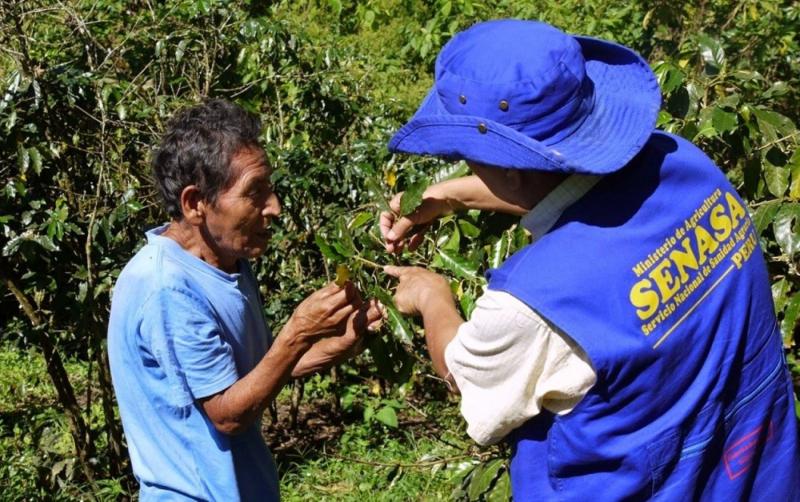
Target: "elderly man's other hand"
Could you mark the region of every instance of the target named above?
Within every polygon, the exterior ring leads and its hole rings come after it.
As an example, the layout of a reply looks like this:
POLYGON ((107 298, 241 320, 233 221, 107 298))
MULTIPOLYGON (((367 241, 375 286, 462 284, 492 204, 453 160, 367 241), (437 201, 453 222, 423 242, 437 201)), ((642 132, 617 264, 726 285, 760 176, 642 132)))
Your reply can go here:
POLYGON ((353 284, 348 281, 342 286, 331 283, 313 293, 304 300, 295 310, 287 324, 291 326, 291 332, 302 339, 302 341, 312 343, 323 337, 340 334, 348 318, 362 306, 363 302, 359 293, 353 284))
POLYGON ((395 292, 394 301, 399 311, 404 314, 413 315, 424 314, 425 305, 432 305, 431 300, 442 298, 451 298, 452 294, 447 280, 441 276, 424 268, 416 267, 385 266, 384 272, 399 279, 399 283, 395 292))
POLYGON ((364 350, 368 332, 377 330, 380 326, 384 313, 383 306, 375 299, 363 303, 355 312, 350 315, 342 325, 338 327, 338 331, 317 341, 302 357, 295 366, 292 372, 293 378, 301 377, 324 370, 334 364, 341 362, 358 354, 364 350))
POLYGON ((381 326, 384 315, 384 307, 375 299, 363 303, 360 308, 349 316, 343 331, 340 335, 335 335, 331 337, 332 344, 329 346, 334 350, 347 357, 352 357, 363 351, 365 347, 364 343, 368 337, 368 333, 377 331, 381 326))

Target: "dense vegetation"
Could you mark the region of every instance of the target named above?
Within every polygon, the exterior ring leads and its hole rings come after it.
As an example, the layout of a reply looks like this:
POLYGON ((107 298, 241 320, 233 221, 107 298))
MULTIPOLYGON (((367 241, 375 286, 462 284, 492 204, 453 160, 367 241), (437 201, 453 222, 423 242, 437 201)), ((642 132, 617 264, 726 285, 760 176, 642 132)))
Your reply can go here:
MULTIPOLYGON (((501 17, 543 19, 571 32, 611 39, 638 49, 651 63, 661 82, 665 99, 658 126, 695 141, 719 164, 748 203, 767 256, 775 304, 795 382, 800 378, 797 324, 800 313, 800 134, 798 130, 800 90, 800 5, 793 1, 745 0, 611 2, 607 0, 519 2, 511 0, 339 0, 252 2, 201 0, 7 0, 0 3, 0 323, 0 484, 3 498, 115 498, 134 489, 109 381, 104 342, 111 288, 121 268, 143 241, 143 231, 166 219, 155 198, 148 162, 151 148, 172 111, 210 96, 231 98, 263 117, 263 142, 276 169, 273 181, 285 208, 271 246, 257 265, 269 323, 278 328, 303 296, 333 277, 338 265, 347 264, 363 289, 388 301, 387 280, 373 265, 392 262, 379 245, 375 216, 392 192, 407 189, 409 206, 428 182, 464 173, 464 166, 390 155, 384 146, 393 131, 408 118, 430 85, 434 56, 451 35, 479 20, 501 17)), ((343 423, 336 434, 304 448, 281 450, 281 434, 268 435, 279 456, 287 498, 354 497, 373 492, 390 499, 454 497, 504 499, 509 489, 502 450, 471 450, 454 407, 427 366, 418 328, 390 309, 389 325, 358 360, 309 383, 295 382, 272 413, 271 426, 315 428, 301 402, 330 404, 324 423, 343 423)), ((429 264, 448 275, 465 315, 484 286, 482 274, 525 243, 528 237, 507 218, 470 213, 443 219, 419 251, 399 257, 401 263, 429 264)))

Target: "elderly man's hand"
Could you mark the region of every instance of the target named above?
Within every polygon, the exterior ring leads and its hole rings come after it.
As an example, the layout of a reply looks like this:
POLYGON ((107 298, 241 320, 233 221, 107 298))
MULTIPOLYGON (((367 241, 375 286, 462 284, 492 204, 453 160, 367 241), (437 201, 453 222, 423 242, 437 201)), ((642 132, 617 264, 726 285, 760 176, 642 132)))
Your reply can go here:
POLYGON ((418 267, 385 266, 384 272, 399 279, 399 283, 395 292, 394 301, 399 311, 404 314, 413 315, 423 314, 424 306, 432 304, 431 300, 435 299, 452 297, 448 281, 443 277, 426 269, 418 267))
POLYGON ((380 328, 384 315, 384 308, 377 300, 373 299, 363 303, 359 309, 348 317, 343 333, 339 335, 335 335, 330 338, 331 342, 329 348, 347 357, 352 357, 363 351, 365 347, 364 343, 367 337, 367 333, 376 331, 380 328))
POLYGON ((306 342, 312 343, 323 337, 341 334, 348 319, 352 315, 362 306, 363 302, 355 286, 351 282, 347 282, 342 286, 331 283, 308 296, 295 310, 287 324, 291 326, 291 332, 306 342))

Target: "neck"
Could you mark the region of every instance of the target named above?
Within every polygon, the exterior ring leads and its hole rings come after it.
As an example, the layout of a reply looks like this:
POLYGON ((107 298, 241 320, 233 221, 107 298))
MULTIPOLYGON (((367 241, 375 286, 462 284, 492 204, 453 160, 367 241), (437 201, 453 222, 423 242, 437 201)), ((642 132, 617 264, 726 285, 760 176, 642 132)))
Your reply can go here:
POLYGON ((236 259, 225 259, 214 245, 212 240, 208 238, 207 233, 200 227, 193 225, 182 219, 172 221, 162 235, 175 241, 185 250, 194 256, 215 267, 228 273, 235 273, 237 269, 236 259))

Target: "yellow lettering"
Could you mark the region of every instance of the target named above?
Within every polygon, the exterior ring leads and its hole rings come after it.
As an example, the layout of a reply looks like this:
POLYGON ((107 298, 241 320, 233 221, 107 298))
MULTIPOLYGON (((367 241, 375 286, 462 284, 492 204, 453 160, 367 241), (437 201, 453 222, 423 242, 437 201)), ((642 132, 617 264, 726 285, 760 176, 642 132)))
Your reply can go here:
POLYGON ((719 247, 717 242, 706 229, 699 225, 695 229, 695 240, 697 243, 698 252, 697 250, 698 263, 703 264, 706 260, 706 255, 710 252, 712 253, 719 247))
POLYGON ((680 282, 684 283, 688 281, 689 276, 686 272, 687 267, 696 270, 700 268, 691 246, 691 242, 689 238, 686 238, 681 241, 684 251, 675 250, 670 253, 669 257, 675 264, 680 275, 680 282))
POLYGON ((730 216, 733 228, 737 227, 740 219, 746 215, 744 208, 742 206, 730 192, 726 192, 725 197, 728 203, 730 216))
POLYGON ((730 235, 733 227, 730 218, 725 214, 725 210, 722 204, 718 204, 711 210, 710 219, 710 223, 713 229, 717 231, 713 236, 720 242, 726 240, 730 235))
POLYGON ((636 307, 641 307, 636 311, 640 319, 645 320, 654 314, 659 304, 659 298, 657 293, 651 289, 652 285, 651 281, 647 279, 643 279, 634 285, 630 292, 630 302, 636 307))
POLYGON ((666 259, 661 262, 648 274, 655 282, 659 290, 662 302, 665 302, 673 296, 680 286, 680 281, 674 278, 669 269, 671 263, 669 259, 666 259))

